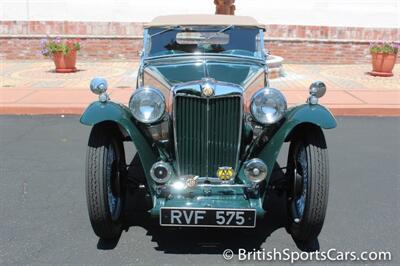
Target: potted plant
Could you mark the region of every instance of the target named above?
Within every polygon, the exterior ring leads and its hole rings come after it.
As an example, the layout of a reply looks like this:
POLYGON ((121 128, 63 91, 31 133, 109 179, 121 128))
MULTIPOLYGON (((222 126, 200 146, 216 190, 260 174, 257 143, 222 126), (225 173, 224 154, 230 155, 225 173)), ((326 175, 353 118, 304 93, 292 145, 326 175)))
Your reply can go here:
POLYGON ((62 41, 60 37, 56 37, 56 38, 52 40, 48 38, 42 39, 40 44, 41 46, 41 52, 44 56, 48 56, 52 58, 55 64, 56 69, 54 70, 58 73, 70 73, 76 71, 76 59, 77 53, 80 49, 80 39, 67 40, 63 40, 62 41))
POLYGON ((370 52, 372 56, 372 65, 373 69, 370 73, 371 75, 376 76, 388 77, 393 76, 392 70, 393 70, 396 60, 399 44, 387 43, 375 43, 370 46, 370 52))

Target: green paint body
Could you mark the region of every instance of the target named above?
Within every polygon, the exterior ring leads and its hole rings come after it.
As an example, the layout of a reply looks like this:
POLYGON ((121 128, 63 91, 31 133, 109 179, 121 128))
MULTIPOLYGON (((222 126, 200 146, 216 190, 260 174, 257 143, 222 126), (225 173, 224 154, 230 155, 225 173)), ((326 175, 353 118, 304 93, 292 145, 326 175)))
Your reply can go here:
MULTIPOLYGON (((230 188, 213 188, 205 194, 204 188, 197 187, 185 190, 185 195, 180 192, 173 192, 170 197, 166 197, 156 191, 154 182, 150 176, 150 169, 153 164, 158 161, 160 157, 156 149, 153 148, 151 142, 141 131, 136 124, 134 119, 129 109, 125 106, 109 101, 105 103, 94 102, 86 109, 80 120, 82 124, 92 126, 101 122, 110 121, 117 123, 130 137, 140 157, 147 179, 149 190, 154 199, 153 206, 151 213, 158 217, 161 207, 225 208, 233 208, 256 209, 257 217, 262 217, 265 213, 263 206, 263 202, 266 197, 265 193, 248 196, 244 196, 243 188, 234 187, 230 188)), ((284 121, 261 150, 255 157, 262 159, 267 165, 270 170, 267 177, 267 185, 279 152, 288 135, 298 126, 304 123, 311 123, 323 129, 330 129, 336 127, 336 121, 332 114, 324 107, 320 105, 314 105, 304 104, 292 108, 287 111, 285 115, 284 121)), ((238 172, 236 184, 250 184, 249 180, 244 176, 243 167, 241 167, 238 172)), ((174 176, 170 182, 172 182, 178 178, 174 176)))

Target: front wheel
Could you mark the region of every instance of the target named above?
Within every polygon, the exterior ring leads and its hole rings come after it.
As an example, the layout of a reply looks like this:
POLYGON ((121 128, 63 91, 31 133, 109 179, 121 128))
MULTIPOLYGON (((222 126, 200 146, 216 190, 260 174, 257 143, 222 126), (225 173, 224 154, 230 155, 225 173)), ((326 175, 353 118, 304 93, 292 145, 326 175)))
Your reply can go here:
POLYGON ((287 167, 287 173, 290 183, 288 206, 288 231, 296 241, 305 242, 313 241, 319 234, 322 228, 325 217, 328 199, 329 174, 327 150, 324 135, 320 129, 313 128, 313 129, 304 131, 300 134, 295 135, 290 144, 287 167))
POLYGON ((122 230, 121 215, 124 201, 123 170, 125 159, 122 141, 117 130, 113 127, 106 125, 95 125, 90 135, 87 152, 86 169, 86 192, 89 216, 93 229, 97 236, 103 239, 114 239, 120 236, 122 230))

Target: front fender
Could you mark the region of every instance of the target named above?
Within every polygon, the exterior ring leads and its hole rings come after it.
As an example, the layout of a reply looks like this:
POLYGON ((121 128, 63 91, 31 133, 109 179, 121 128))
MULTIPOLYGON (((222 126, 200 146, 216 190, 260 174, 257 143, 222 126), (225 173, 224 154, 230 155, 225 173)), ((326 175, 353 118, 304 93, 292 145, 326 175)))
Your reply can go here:
POLYGON ((306 123, 310 123, 324 129, 328 129, 335 128, 337 124, 335 119, 329 110, 324 107, 320 105, 314 105, 304 104, 292 108, 287 111, 285 115, 285 121, 270 139, 261 151, 258 156, 261 159, 267 164, 269 170, 267 180, 268 181, 272 173, 277 157, 284 142, 287 137, 292 131, 295 127, 301 124, 306 123))
POLYGON ((127 132, 135 146, 137 152, 140 158, 148 182, 151 182, 150 171, 151 166, 157 161, 158 155, 154 151, 144 136, 134 123, 134 119, 129 109, 122 105, 110 101, 103 103, 97 101, 90 104, 81 116, 80 121, 82 124, 92 126, 101 122, 108 121, 112 121, 118 123, 127 132))

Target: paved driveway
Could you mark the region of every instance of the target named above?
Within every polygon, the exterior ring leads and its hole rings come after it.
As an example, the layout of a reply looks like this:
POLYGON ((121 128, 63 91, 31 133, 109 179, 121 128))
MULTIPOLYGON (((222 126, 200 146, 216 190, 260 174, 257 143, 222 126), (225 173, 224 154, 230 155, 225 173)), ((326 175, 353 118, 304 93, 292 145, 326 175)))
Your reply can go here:
MULTIPOLYGON (((267 251, 289 249, 294 252, 300 250, 282 227, 285 215, 278 195, 269 203, 270 215, 261 231, 256 234, 246 231, 175 230, 161 231, 148 220, 133 218, 129 230, 123 233, 119 241, 113 243, 99 241, 92 232, 87 214, 84 190, 84 174, 85 152, 89 129, 79 124, 77 117, 12 117, 2 116, 0 123, 0 265, 21 264, 104 264, 112 265, 127 264, 224 264, 221 252, 226 248, 246 247, 250 250, 263 248, 267 251)), ((392 251, 392 264, 399 264, 400 174, 400 118, 338 118, 338 129, 326 131, 330 155, 331 171, 330 197, 326 222, 319 239, 320 250, 325 251, 332 248, 342 251, 392 251)))

